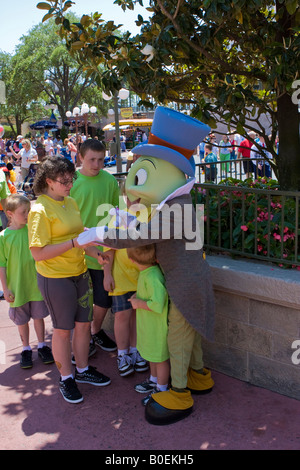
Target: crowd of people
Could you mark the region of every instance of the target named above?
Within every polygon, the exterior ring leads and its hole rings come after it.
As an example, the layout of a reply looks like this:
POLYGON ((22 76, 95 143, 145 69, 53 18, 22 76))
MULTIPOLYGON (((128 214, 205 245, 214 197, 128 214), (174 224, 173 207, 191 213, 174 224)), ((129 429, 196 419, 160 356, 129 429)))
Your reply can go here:
MULTIPOLYGON (((46 131, 43 135, 31 139, 18 135, 16 139, 8 138, 0 138, 0 148, 1 162, 7 163, 7 162, 19 164, 24 170, 29 167, 28 163, 33 162, 38 160, 41 161, 47 156, 52 156, 61 155, 70 157, 74 164, 77 150, 88 137, 84 134, 68 134, 68 137, 62 140, 60 136, 51 135, 46 131)), ((22 176, 26 177, 26 172, 24 171, 22 176)))
POLYGON ((36 143, 18 136, 19 152, 10 141, 3 159, 7 163, 0 173, 0 196, 4 221, 0 235, 0 277, 4 298, 9 303, 9 316, 18 328, 22 344, 20 366, 24 369, 31 368, 33 364, 29 327, 32 318, 38 341, 38 355, 46 365, 55 362, 59 375, 59 389, 66 402, 79 403, 84 399, 77 383, 86 383, 98 386, 108 386, 111 381, 108 376, 89 365, 89 357, 95 353, 98 347, 106 351, 117 351, 116 367, 121 377, 151 369, 149 378, 137 384, 134 390, 147 395, 142 401, 145 406, 152 392, 168 390, 169 372, 169 357, 166 339, 168 295, 164 286, 163 276, 156 262, 152 246, 149 252, 133 250, 107 250, 105 263, 101 246, 78 246, 77 237, 87 227, 93 227, 105 222, 105 216, 97 210, 102 206, 118 207, 120 203, 120 193, 118 184, 114 176, 103 170, 106 150, 105 145, 97 139, 88 139, 81 143, 79 157, 80 165, 77 169, 73 158, 65 158, 58 149, 60 144, 56 143, 56 154, 49 137, 44 141, 45 155, 39 159, 36 143), (15 164, 20 161, 23 178, 28 163, 40 161, 34 180, 34 189, 37 199, 32 203, 22 194, 11 189, 9 165, 13 168, 11 161, 15 164), (105 332, 102 326, 109 308, 114 316, 114 339, 105 332), (45 318, 50 315, 53 327, 51 349, 45 342, 45 318), (154 331, 161 331, 157 342, 153 342, 154 331), (157 286, 149 291, 148 285, 157 286), (149 339, 146 332, 151 331, 149 339), (76 366, 73 372, 72 363, 76 366))
MULTIPOLYGON (((253 131, 249 131, 247 139, 236 133, 228 133, 223 135, 218 143, 214 133, 210 133, 199 146, 200 163, 206 163, 204 170, 206 181, 216 181, 218 167, 222 175, 227 175, 230 171, 232 160, 243 159, 243 168, 246 178, 261 176, 271 177, 271 167, 268 160, 273 158, 271 153, 265 149, 264 154, 268 159, 264 159, 257 149, 266 147, 264 138, 253 131), (216 165, 219 161, 224 163, 216 165)), ((277 152, 279 143, 277 138, 276 145, 277 152)))

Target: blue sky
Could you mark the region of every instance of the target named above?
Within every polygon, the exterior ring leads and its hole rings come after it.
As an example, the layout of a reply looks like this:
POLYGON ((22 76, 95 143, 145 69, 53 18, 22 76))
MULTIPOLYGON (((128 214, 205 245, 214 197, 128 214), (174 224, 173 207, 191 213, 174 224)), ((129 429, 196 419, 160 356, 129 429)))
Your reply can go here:
MULTIPOLYGON (((0 49, 4 52, 13 53, 16 45, 18 44, 22 35, 27 34, 32 27, 41 22, 46 11, 37 9, 36 6, 41 0, 2 0, 0 10, 1 25, 0 28, 0 49)), ((102 13, 104 21, 112 20, 116 23, 125 25, 122 29, 131 31, 134 34, 138 33, 138 29, 134 23, 139 13, 148 18, 148 12, 139 6, 133 11, 128 10, 124 13, 120 6, 113 4, 113 0, 74 0, 75 2, 71 10, 78 15, 89 14, 96 11, 102 13)), ((143 2, 148 6, 148 0, 143 2)))

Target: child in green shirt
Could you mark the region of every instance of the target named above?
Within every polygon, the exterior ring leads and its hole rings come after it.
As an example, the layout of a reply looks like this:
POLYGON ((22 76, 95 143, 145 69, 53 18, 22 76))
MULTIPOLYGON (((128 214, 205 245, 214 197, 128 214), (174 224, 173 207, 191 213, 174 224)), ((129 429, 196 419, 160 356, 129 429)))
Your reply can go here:
POLYGON ((31 368, 33 364, 32 359, 32 351, 29 342, 29 322, 31 318, 33 319, 34 327, 38 340, 38 355, 46 365, 54 362, 51 350, 45 343, 45 330, 44 319, 49 313, 37 284, 37 278, 35 264, 34 260, 29 249, 28 232, 27 224, 30 207, 30 201, 24 196, 17 194, 13 194, 6 199, 6 211, 10 226, 0 233, 0 278, 2 285, 5 300, 10 303, 9 312, 9 316, 13 322, 17 325, 23 346, 20 363, 21 368, 31 368))
MULTIPOLYGON (((81 167, 76 173, 77 178, 69 194, 76 200, 84 227, 90 228, 96 226, 105 225, 107 214, 110 208, 115 207, 119 205, 119 187, 116 179, 104 169, 104 161, 106 149, 104 144, 98 140, 94 139, 88 139, 80 146, 80 155, 81 167)), ((103 268, 94 258, 86 255, 86 263, 90 273, 93 285, 93 297, 94 302, 93 313, 93 321, 91 325, 91 331, 93 340, 90 346, 90 356, 95 352, 94 343, 103 350, 108 351, 113 351, 117 348, 115 343, 106 333, 102 328, 102 325, 107 312, 111 305, 111 299, 108 294, 104 289, 103 284, 104 277, 103 272, 103 268)), ((103 248, 99 246, 99 252, 103 252, 103 248)))
POLYGON ((140 393, 151 392, 148 396, 141 401, 145 406, 150 398, 152 393, 159 391, 166 391, 168 387, 170 373, 169 356, 167 341, 168 325, 167 321, 168 313, 168 295, 166 290, 164 277, 156 261, 155 244, 127 249, 128 256, 138 267, 140 271, 137 288, 137 292, 129 299, 136 312, 137 338, 137 348, 144 359, 149 360, 151 377, 142 383, 135 386, 135 390, 140 393))

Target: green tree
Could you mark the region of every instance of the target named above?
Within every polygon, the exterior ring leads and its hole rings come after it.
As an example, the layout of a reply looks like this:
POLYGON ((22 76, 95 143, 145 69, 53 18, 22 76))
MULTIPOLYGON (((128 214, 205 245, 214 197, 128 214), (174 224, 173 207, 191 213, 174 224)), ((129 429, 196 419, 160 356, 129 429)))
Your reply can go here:
MULTIPOLYGON (((26 87, 34 88, 38 96, 43 97, 45 101, 56 105, 60 116, 64 119, 66 111, 80 104, 85 98, 84 93, 94 85, 94 81, 92 76, 89 72, 85 71, 83 65, 79 64, 77 60, 70 56, 62 40, 57 34, 57 28, 53 19, 45 24, 41 23, 33 27, 28 35, 21 37, 21 45, 17 47, 16 54, 14 58, 15 62, 14 74, 12 78, 17 80, 20 74, 26 74, 26 87)), ((77 20, 75 15, 71 14, 69 16, 72 21, 77 20)))
MULTIPOLYGON (((72 54, 76 52, 86 68, 92 71, 101 63, 106 65, 107 69, 101 80, 105 87, 111 90, 120 88, 122 79, 126 77, 131 89, 141 96, 145 104, 150 96, 164 104, 175 102, 179 105, 192 105, 194 116, 214 127, 221 121, 245 136, 249 130, 256 130, 265 137, 267 147, 274 157, 271 163, 277 175, 282 189, 300 189, 300 147, 298 106, 292 98, 294 85, 299 75, 300 65, 300 38, 299 34, 300 10, 297 0, 150 0, 151 17, 146 21, 139 15, 136 23, 142 26, 141 34, 132 38, 129 32, 119 39, 115 34, 116 26, 113 22, 103 23, 100 14, 84 15, 76 25, 66 21, 65 12, 74 2, 59 0, 39 3, 38 7, 48 11, 43 20, 54 16, 61 37, 66 38, 67 47, 72 54), (262 116, 268 116, 273 131, 269 139, 263 124, 262 116), (280 143, 278 156, 274 149, 275 138, 278 133, 280 143), (155 55, 142 55, 145 46, 151 47, 155 55)), ((124 9, 133 9, 135 4, 143 4, 143 0, 114 0, 124 9)))
MULTIPOLYGON (((0 53, 0 79, 5 81, 7 93, 6 105, 1 105, 0 111, 2 116, 7 120, 15 136, 21 133, 21 125, 26 121, 33 122, 45 117, 47 112, 43 106, 47 103, 55 104, 62 119, 66 119, 65 113, 85 101, 96 106, 99 113, 107 108, 107 105, 100 96, 98 88, 90 71, 84 70, 84 66, 69 54, 64 43, 57 34, 57 27, 53 19, 45 24, 41 23, 33 27, 30 32, 22 37, 14 55, 0 53)), ((67 16, 73 21, 77 21, 76 16, 71 13, 67 16)))
POLYGON ((5 119, 9 125, 14 136, 21 133, 21 126, 24 121, 27 120, 33 119, 34 115, 41 111, 41 107, 37 101, 38 93, 24 77, 24 74, 14 75, 16 64, 15 58, 9 54, 1 52, 0 55, 0 68, 1 72, 0 77, 6 84, 6 104, 0 106, 1 117, 5 119))

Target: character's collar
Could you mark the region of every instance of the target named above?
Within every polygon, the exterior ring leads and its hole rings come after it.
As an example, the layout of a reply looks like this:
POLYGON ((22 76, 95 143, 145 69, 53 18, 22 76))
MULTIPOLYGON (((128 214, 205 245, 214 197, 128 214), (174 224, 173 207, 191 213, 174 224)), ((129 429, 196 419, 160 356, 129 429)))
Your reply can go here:
POLYGON ((166 197, 156 208, 156 210, 160 210, 166 202, 175 198, 176 197, 181 196, 187 194, 189 194, 196 180, 196 178, 194 177, 190 177, 184 185, 178 188, 166 197))

